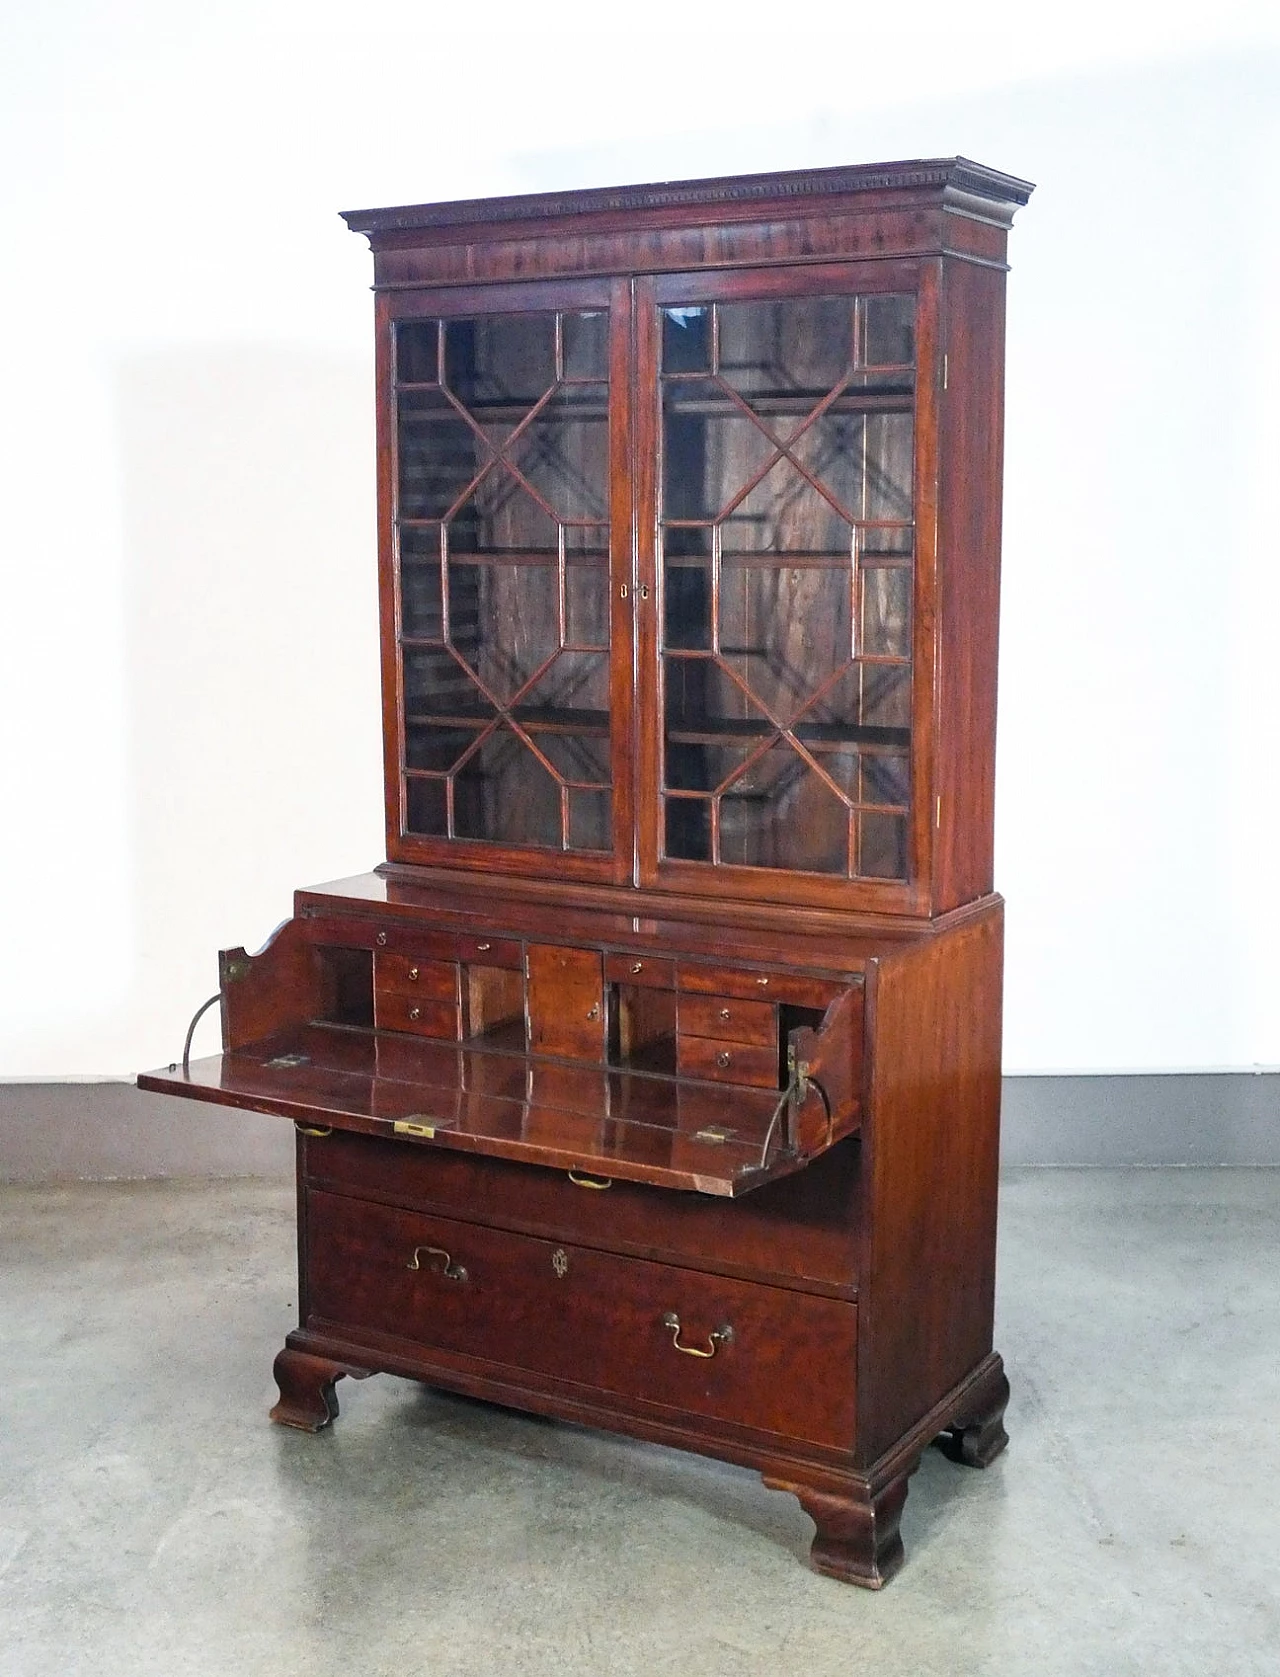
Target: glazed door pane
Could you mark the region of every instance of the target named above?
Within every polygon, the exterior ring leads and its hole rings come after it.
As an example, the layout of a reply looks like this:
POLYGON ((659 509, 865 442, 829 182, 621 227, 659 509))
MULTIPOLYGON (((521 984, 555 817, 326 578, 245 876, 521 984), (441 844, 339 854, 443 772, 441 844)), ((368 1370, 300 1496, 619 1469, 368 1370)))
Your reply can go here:
POLYGON ((402 820, 409 837, 576 853, 612 852, 614 779, 610 697, 610 402, 608 310, 597 308, 535 310, 404 320, 395 325, 393 375, 396 419, 395 547, 399 589, 399 674, 403 705, 402 820))
POLYGON ((899 292, 671 303, 659 309, 657 371, 661 454, 657 490, 661 789, 660 856, 668 861, 900 881, 907 879, 911 778, 912 609, 914 553, 915 295, 899 292))

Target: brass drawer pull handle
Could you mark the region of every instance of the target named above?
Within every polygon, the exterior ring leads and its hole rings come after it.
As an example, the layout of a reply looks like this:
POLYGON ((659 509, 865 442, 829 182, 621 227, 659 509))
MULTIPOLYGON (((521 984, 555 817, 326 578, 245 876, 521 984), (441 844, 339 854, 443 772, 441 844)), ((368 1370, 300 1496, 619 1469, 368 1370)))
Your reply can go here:
POLYGON ((632 963, 630 970, 633 975, 639 974, 643 969, 643 962, 639 961, 636 961, 632 963))
POLYGON ((375 941, 379 947, 384 947, 387 943, 387 935, 383 930, 377 933, 375 941))
POLYGON ((408 979, 415 982, 419 976, 419 968, 416 966, 412 966, 408 972, 408 979))
POLYGON ((598 1004, 592 1006, 586 1015, 587 1021, 596 1021, 600 1016, 600 1008, 598 1004))
POLYGON ((731 1014, 730 1009, 726 1007, 719 1010, 719 1016, 720 1020, 726 1022, 730 1020, 731 1014))
POLYGON ((486 941, 487 942, 481 942, 476 945, 477 951, 480 953, 488 952, 491 948, 491 943, 486 941))
POLYGON ((726 1322, 709 1334, 709 1349, 702 1349, 695 1346, 680 1344, 681 1322, 676 1312, 667 1312, 662 1319, 662 1325, 672 1331, 674 1348, 681 1353, 704 1359, 709 1359, 715 1356, 720 1345, 733 1343, 734 1335, 732 1326, 726 1322))
POLYGON ((769 976, 758 976, 756 980, 757 985, 761 987, 767 987, 769 983, 769 976))
POLYGON ((410 1021, 418 1021, 421 1016, 421 1009, 415 1005, 409 1010, 408 1017, 410 1021))
POLYGON ((425 1253, 429 1259, 438 1258, 442 1260, 441 1266, 434 1272, 451 1281, 464 1282, 468 1280, 468 1271, 461 1264, 454 1264, 447 1250, 430 1246, 420 1246, 415 1248, 411 1259, 406 1267, 411 1270, 418 1270, 423 1267, 419 1260, 421 1254, 425 1253))
POLYGON ((724 1069, 728 1068, 731 1064, 731 1054, 725 1050, 716 1055, 716 1063, 719 1068, 724 1069))
POLYGON ((315 1138, 324 1138, 332 1135, 332 1127, 314 1127, 301 1124, 296 1124, 295 1128, 300 1134, 315 1138))
POLYGON ((569 1180, 577 1186, 595 1190, 604 1190, 610 1188, 613 1184, 613 1179, 593 1176, 571 1170, 567 1172, 569 1180))

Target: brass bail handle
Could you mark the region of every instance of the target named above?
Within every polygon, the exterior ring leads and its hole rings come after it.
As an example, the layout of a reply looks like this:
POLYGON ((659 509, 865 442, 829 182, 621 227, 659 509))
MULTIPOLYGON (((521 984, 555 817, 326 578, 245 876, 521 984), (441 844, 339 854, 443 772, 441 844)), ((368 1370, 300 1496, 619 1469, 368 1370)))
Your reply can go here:
POLYGON ((597 1177, 570 1169, 567 1174, 570 1181, 580 1187, 600 1191, 610 1188, 613 1184, 613 1179, 605 1177, 597 1177))
POLYGON ((709 1359, 715 1356, 720 1345, 732 1343, 734 1336, 732 1326, 726 1322, 709 1334, 709 1349, 703 1349, 695 1346, 685 1345, 680 1342, 681 1322, 676 1312, 666 1312, 662 1319, 662 1325, 672 1331, 674 1348, 679 1352, 702 1359, 709 1359))
MULTIPOLYGON (((434 1272, 438 1273, 446 1279, 457 1282, 465 1282, 468 1278, 468 1271, 461 1264, 454 1264, 447 1250, 430 1246, 419 1246, 414 1249, 412 1257, 406 1267, 411 1270, 421 1270, 420 1254, 426 1254, 429 1259, 438 1258, 443 1262, 434 1272)), ((434 1269, 433 1265, 427 1264, 428 1269, 434 1269)))

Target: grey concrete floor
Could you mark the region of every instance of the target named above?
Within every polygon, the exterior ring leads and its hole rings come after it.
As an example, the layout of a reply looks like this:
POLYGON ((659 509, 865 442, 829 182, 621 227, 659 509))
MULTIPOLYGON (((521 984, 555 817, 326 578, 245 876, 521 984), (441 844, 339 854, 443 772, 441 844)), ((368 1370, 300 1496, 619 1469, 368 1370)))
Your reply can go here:
POLYGON ((332 1431, 314 1438, 267 1425, 271 1361, 295 1315, 291 1190, 274 1182, 146 1183, 0 1189, 0 1670, 8 1677, 204 1677, 563 1675, 721 1677, 875 1671, 909 1677, 1280 1674, 1280 1264, 1276 1263, 1280 1171, 1039 1171, 1016 1172, 1004 1182, 998 1340, 1013 1378, 1009 1452, 982 1474, 927 1452, 902 1519, 908 1564, 879 1596, 840 1585, 804 1569, 811 1526, 796 1504, 743 1470, 443 1396, 387 1377, 339 1387, 344 1413, 332 1431))

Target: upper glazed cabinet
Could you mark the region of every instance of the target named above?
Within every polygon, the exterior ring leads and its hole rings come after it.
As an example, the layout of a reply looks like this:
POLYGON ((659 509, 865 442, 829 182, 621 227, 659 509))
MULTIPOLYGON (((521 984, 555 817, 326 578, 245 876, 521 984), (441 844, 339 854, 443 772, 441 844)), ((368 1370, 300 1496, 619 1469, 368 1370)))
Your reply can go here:
POLYGON ((744 216, 720 229, 719 261, 671 239, 609 238, 610 205, 575 209, 576 230, 554 237, 554 205, 539 204, 538 277, 515 283, 511 224, 465 229, 466 205, 436 207, 454 225, 397 224, 395 211, 347 217, 379 253, 379 444, 388 850, 389 861, 926 917, 990 891, 1004 230, 1025 189, 995 172, 956 162, 906 167, 879 186, 852 169, 804 175, 803 240, 774 235, 777 260, 765 258, 744 216), (850 260, 824 261, 811 195, 827 194, 842 249, 874 200, 879 248, 850 260), (431 254, 470 233, 467 285, 431 254), (894 197, 901 201, 900 237, 889 241, 894 197))

